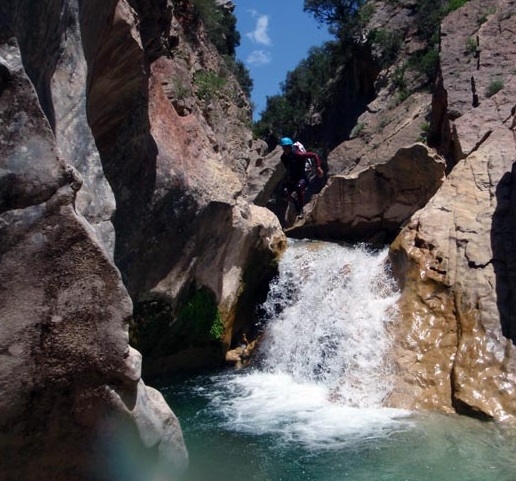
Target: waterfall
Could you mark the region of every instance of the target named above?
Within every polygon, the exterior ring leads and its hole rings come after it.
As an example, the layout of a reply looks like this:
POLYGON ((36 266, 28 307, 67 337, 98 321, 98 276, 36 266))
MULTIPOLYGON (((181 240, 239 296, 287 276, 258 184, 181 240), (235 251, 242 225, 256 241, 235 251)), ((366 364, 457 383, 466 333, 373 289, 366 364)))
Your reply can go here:
POLYGON ((370 252, 366 247, 348 247, 326 242, 290 240, 289 245, 280 262, 278 278, 272 285, 267 299, 262 307, 264 336, 260 349, 259 365, 232 376, 223 375, 217 382, 210 409, 223 414, 229 429, 255 434, 260 433, 278 436, 283 439, 325 448, 372 437, 385 436, 407 425, 400 420, 409 413, 399 410, 382 408, 382 401, 389 392, 389 366, 385 359, 389 346, 388 325, 395 317, 398 294, 386 263, 386 250, 370 252))
POLYGON ((364 407, 379 406, 389 390, 387 366, 384 357, 389 344, 386 327, 396 313, 395 305, 398 295, 395 285, 386 267, 386 250, 371 252, 364 247, 344 247, 336 244, 304 241, 292 241, 280 265, 280 275, 273 285, 263 308, 269 320, 267 334, 263 344, 264 369, 270 372, 290 374, 296 381, 321 383, 331 390, 332 400, 349 406, 364 407))
POLYGON ((389 392, 389 324, 395 320, 398 293, 386 267, 386 251, 370 252, 364 247, 349 247, 313 241, 291 241, 280 262, 278 279, 272 284, 268 298, 261 308, 264 337, 260 345, 259 360, 251 367, 200 376, 187 382, 183 380, 170 388, 170 394, 189 421, 185 436, 191 457, 192 475, 187 481, 237 480, 330 481, 398 481, 403 480, 514 481, 514 453, 516 449, 516 434, 513 427, 479 421, 471 418, 432 413, 412 412, 382 407, 384 398, 389 392))

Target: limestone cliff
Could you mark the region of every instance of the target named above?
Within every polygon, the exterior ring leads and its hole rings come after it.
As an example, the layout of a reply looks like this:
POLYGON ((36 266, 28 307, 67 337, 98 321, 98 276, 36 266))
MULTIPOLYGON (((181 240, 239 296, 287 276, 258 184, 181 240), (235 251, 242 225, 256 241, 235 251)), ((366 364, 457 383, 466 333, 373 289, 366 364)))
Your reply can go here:
MULTIPOLYGON (((471 0, 445 17, 440 29, 439 74, 431 94, 426 91, 421 77, 403 68, 408 54, 417 48, 417 40, 410 26, 411 2, 372 2, 375 7, 369 26, 398 27, 404 32, 405 42, 395 63, 377 74, 375 97, 359 117, 349 139, 332 150, 328 157, 330 172, 336 173, 313 202, 312 213, 304 225, 294 227, 302 232, 308 226, 325 233, 324 226, 340 224, 338 232, 346 239, 353 238, 366 219, 382 226, 380 212, 387 212, 392 196, 384 197, 384 209, 371 210, 371 205, 381 205, 382 201, 371 195, 371 189, 363 189, 361 197, 355 194, 361 185, 355 180, 358 173, 392 163, 400 148, 407 148, 423 138, 446 163, 447 176, 411 217, 398 218, 397 228, 404 227, 391 247, 391 260, 401 288, 399 322, 392 326, 396 386, 387 403, 394 406, 452 411, 490 418, 503 419, 516 416, 516 362, 514 304, 514 201, 513 163, 516 159, 515 124, 515 80, 513 67, 516 57, 516 4, 512 0, 483 2, 471 0), (355 193, 352 205, 335 185, 337 179, 355 193), (399 73, 403 71, 412 95, 400 95, 399 73)), ((406 173, 400 183, 409 185, 415 174, 425 164, 412 154, 413 171, 406 173)), ((420 189, 431 180, 425 176, 419 179, 420 189)))
MULTIPOLYGON (((305 217, 287 226, 287 234, 298 237, 310 236, 348 241, 391 242, 391 261, 401 289, 399 321, 393 327, 393 361, 396 367, 395 390, 386 402, 393 406, 454 411, 482 417, 503 419, 516 416, 516 327, 514 299, 514 163, 516 159, 515 122, 516 3, 510 0, 470 1, 446 15, 440 27, 436 60, 437 78, 431 85, 425 72, 414 68, 413 57, 425 51, 425 44, 418 34, 415 18, 416 2, 403 0, 395 2, 369 1, 369 20, 355 48, 361 52, 360 61, 351 59, 334 79, 339 96, 330 98, 323 111, 314 112, 306 135, 324 135, 332 148, 328 155, 328 182, 305 208, 305 217), (396 57, 384 65, 380 47, 365 40, 373 30, 400 33, 403 40, 396 57)), ((257 203, 268 203, 281 170, 276 151, 248 169, 253 180, 249 193, 257 203), (257 188, 262 177, 262 189, 257 188)))
POLYGON ((414 407, 449 409, 499 419, 516 416, 516 361, 514 305, 514 163, 516 159, 516 143, 514 123, 516 85, 513 68, 516 51, 514 32, 516 28, 516 4, 510 1, 478 2, 473 0, 447 17, 442 24, 441 61, 441 81, 446 97, 438 99, 439 108, 446 107, 445 121, 441 126, 458 161, 440 190, 426 207, 416 214, 392 246, 392 257, 403 286, 400 326, 396 326, 396 358, 402 377, 391 399, 391 403, 414 407))
POLYGON ((163 480, 182 470, 188 460, 179 424, 159 393, 142 382, 142 356, 129 345, 129 324, 135 345, 145 348, 153 374, 172 370, 182 362, 182 367, 219 366, 234 337, 249 329, 247 304, 274 271, 274 259, 284 246, 284 237, 277 219, 268 210, 248 204, 241 196, 244 170, 253 157, 248 103, 232 74, 209 42, 190 2, 122 0, 58 1, 7 0, 0 3, 0 335, 2 361, 0 372, 1 473, 5 479, 118 479, 124 460, 140 455, 148 461, 142 480, 158 469, 163 480), (190 309, 198 298, 211 309, 200 326, 198 313, 190 309), (152 343, 164 340, 158 351, 152 343))

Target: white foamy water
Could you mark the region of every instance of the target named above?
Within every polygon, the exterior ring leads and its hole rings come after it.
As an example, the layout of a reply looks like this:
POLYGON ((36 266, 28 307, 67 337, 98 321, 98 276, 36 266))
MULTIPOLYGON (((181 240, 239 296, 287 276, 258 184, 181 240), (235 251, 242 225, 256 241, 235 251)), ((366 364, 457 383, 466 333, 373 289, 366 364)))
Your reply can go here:
POLYGON ((396 314, 395 305, 398 295, 385 263, 386 251, 372 253, 363 248, 352 248, 330 243, 299 241, 292 241, 280 263, 280 276, 271 288, 268 298, 263 307, 267 320, 264 340, 261 347, 261 369, 225 378, 220 392, 214 396, 213 405, 225 415, 228 426, 239 431, 279 435, 284 439, 316 446, 329 447, 372 437, 385 436, 407 425, 402 419, 409 413, 399 410, 382 408, 382 401, 390 390, 389 367, 384 358, 390 343, 386 327, 396 314))
POLYGON ((409 413, 395 409, 361 408, 351 407, 330 401, 330 392, 323 384, 296 382, 289 374, 256 372, 251 374, 239 375, 222 380, 224 387, 214 398, 213 406, 226 417, 226 428, 250 434, 268 434, 278 436, 283 441, 293 441, 312 448, 334 448, 350 444, 356 445, 359 440, 388 436, 392 433, 406 428, 407 424, 403 419, 409 413))
POLYGON ((396 313, 395 306, 398 294, 385 265, 386 251, 372 253, 363 248, 351 248, 328 243, 314 242, 296 242, 291 244, 280 266, 280 275, 273 287, 264 307, 272 321, 268 325, 263 348, 265 356, 264 368, 270 372, 289 373, 295 381, 320 383, 332 390, 332 396, 342 404, 358 407, 371 407, 379 405, 389 390, 388 379, 388 368, 383 359, 389 344, 386 329, 387 324, 396 313))

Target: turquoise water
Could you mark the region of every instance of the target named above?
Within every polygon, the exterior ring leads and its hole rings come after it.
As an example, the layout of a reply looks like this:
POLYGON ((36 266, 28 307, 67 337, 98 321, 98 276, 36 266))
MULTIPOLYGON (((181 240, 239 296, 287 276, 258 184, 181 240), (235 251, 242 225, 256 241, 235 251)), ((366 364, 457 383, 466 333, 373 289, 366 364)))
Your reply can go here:
POLYGON ((305 411, 306 436, 292 434, 289 428, 297 422, 295 412, 287 413, 272 427, 266 406, 246 422, 228 409, 234 396, 233 381, 245 373, 200 377, 176 382, 162 391, 181 422, 190 457, 190 468, 184 480, 192 481, 420 481, 516 481, 516 432, 508 427, 453 415, 401 413, 399 419, 379 409, 376 413, 359 410, 339 413, 351 427, 340 435, 331 423, 311 426, 310 411, 305 411))
POLYGON ((392 369, 386 360, 390 345, 387 326, 396 321, 398 293, 385 262, 386 252, 319 242, 291 241, 279 265, 280 273, 260 311, 262 315, 259 323, 265 333, 253 368, 173 381, 162 391, 181 422, 192 465, 184 481, 516 481, 516 431, 510 427, 457 416, 434 413, 417 413, 382 407, 382 401, 391 391, 392 369))

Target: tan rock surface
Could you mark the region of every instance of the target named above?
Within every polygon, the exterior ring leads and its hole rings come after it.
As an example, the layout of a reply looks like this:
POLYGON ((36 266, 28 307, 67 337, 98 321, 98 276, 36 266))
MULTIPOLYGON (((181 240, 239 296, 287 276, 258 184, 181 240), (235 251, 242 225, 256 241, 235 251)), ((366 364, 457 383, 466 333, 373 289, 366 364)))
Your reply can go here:
POLYGON ((343 239, 353 241, 370 241, 374 243, 384 242, 395 237, 401 225, 405 223, 415 211, 424 206, 437 190, 443 181, 445 164, 441 158, 423 144, 415 144, 412 146, 399 149, 389 161, 369 168, 356 168, 348 175, 336 175, 331 177, 327 184, 306 209, 305 220, 288 229, 289 235, 296 237, 315 236, 321 238, 343 239))
POLYGON ((514 127, 514 76, 511 70, 516 53, 513 33, 516 27, 513 2, 478 2, 473 0, 447 17, 442 25, 441 65, 451 131, 452 153, 460 160, 439 191, 426 207, 416 214, 392 246, 391 255, 403 287, 400 324, 394 327, 396 348, 394 354, 401 378, 390 400, 393 405, 436 408, 501 419, 515 416, 516 368, 515 354, 516 324, 514 316, 514 212, 511 199, 514 195, 513 165, 516 154, 514 127), (498 92, 488 98, 486 91, 494 79, 501 79, 498 92), (434 332, 434 342, 426 343, 427 334, 434 332))
POLYGON ((499 294, 508 288, 504 273, 511 254, 501 252, 497 246, 504 242, 500 222, 506 221, 506 200, 500 193, 507 181, 516 153, 516 145, 513 131, 503 127, 497 129, 479 149, 458 164, 440 190, 424 209, 416 213, 391 248, 393 263, 404 287, 401 303, 402 318, 400 325, 395 327, 397 348, 394 355, 404 379, 399 383, 391 399, 391 404, 412 407, 456 409, 460 412, 483 414, 498 419, 516 415, 515 391, 516 348, 513 343, 514 327, 504 329, 499 294))

